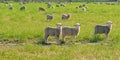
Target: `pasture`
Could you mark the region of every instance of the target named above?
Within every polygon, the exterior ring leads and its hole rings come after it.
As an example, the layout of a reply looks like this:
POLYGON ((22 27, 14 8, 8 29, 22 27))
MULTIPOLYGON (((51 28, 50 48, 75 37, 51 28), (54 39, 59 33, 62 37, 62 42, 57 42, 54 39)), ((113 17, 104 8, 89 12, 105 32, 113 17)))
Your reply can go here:
MULTIPOLYGON (((75 7, 80 5, 84 3, 80 3, 66 4, 66 7, 61 7, 47 8, 46 4, 44 3, 32 3, 24 4, 25 7, 26 5, 26 10, 22 11, 20 9, 21 6, 24 6, 17 3, 12 3, 13 9, 14 10, 9 10, 9 6, 6 6, 2 3, 0 3, 0 60, 120 60, 120 27, 119 29, 120 23, 120 5, 116 5, 96 4, 91 3, 87 4, 88 8, 87 7, 87 11, 83 11, 80 9, 76 9, 75 7), (69 26, 74 27, 72 26, 76 23, 80 23, 81 25, 81 29, 78 37, 77 38, 77 42, 75 43, 73 42, 73 38, 71 37, 67 37, 66 40, 66 44, 60 45, 53 44, 49 45, 42 45, 41 43, 43 40, 44 34, 44 30, 46 26, 56 27, 56 23, 62 23, 63 27, 65 26, 69 26), (109 39, 105 39, 105 35, 98 35, 97 39, 94 38, 94 26, 97 24, 105 25, 107 21, 111 21, 113 22, 113 26, 111 31, 109 35, 109 39), (61 19, 61 15, 64 13, 70 13, 71 15, 70 19, 64 21, 61 19), (46 20, 46 16, 47 14, 51 14, 54 16, 53 20, 49 22, 47 21, 46 20), (44 7, 46 10, 46 12, 38 11, 39 6, 40 7, 44 7)), ((55 38, 53 37, 49 37, 49 41, 55 42, 55 38)), ((51 3, 53 4, 54 7, 55 5, 55 3, 51 3)), ((61 41, 61 36, 60 39, 61 41)))

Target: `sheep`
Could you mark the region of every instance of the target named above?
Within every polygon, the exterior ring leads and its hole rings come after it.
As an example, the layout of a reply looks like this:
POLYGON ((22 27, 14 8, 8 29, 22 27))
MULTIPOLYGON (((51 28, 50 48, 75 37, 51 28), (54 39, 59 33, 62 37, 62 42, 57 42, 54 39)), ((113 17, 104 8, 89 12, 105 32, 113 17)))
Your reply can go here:
POLYGON ((48 14, 46 17, 47 17, 47 21, 51 21, 53 19, 53 15, 48 14))
POLYGON ((84 4, 82 5, 80 5, 75 8, 78 9, 80 8, 84 11, 86 11, 88 7, 84 4))
POLYGON ((81 5, 77 6, 76 5, 76 9, 84 7, 81 5))
POLYGON ((64 20, 69 19, 71 15, 69 14, 62 14, 62 20, 64 20))
POLYGON ((82 8, 81 4, 79 7, 80 8, 82 8))
POLYGON ((80 6, 76 6, 76 9, 80 8, 78 7, 80 6))
POLYGON ((20 7, 20 10, 25 10, 26 8, 27 7, 24 6, 20 7))
POLYGON ((66 7, 66 4, 65 3, 61 3, 60 6, 66 7))
POLYGON ((105 34, 107 39, 108 37, 108 35, 112 28, 112 22, 110 21, 108 21, 105 26, 100 25, 96 25, 94 28, 94 35, 96 38, 96 34, 105 34))
POLYGON ((9 4, 9 2, 7 1, 3 1, 4 4, 9 4))
POLYGON ((52 7, 52 4, 51 3, 47 3, 47 7, 50 8, 52 7))
POLYGON ((82 7, 82 10, 85 11, 88 9, 86 7, 82 7))
POLYGON ((46 11, 44 8, 40 7, 39 6, 39 11, 46 11))
POLYGON ((56 37, 56 41, 58 45, 59 43, 59 39, 60 35, 62 32, 62 24, 60 23, 55 24, 58 26, 55 28, 50 27, 46 27, 44 31, 45 31, 44 34, 45 32, 44 37, 44 42, 47 43, 48 37, 51 36, 55 36, 56 37))
POLYGON ((13 10, 13 7, 9 7, 9 10, 13 10))
POLYGON ((111 3, 109 2, 104 3, 107 5, 111 5, 111 3))
POLYGON ((57 4, 56 3, 56 7, 59 7, 61 5, 57 4))
POLYGON ((76 38, 79 34, 80 29, 80 25, 81 24, 77 23, 73 26, 76 26, 74 28, 68 27, 63 27, 62 30, 62 40, 65 41, 65 36, 73 36, 74 38, 74 42, 76 42, 76 38))
POLYGON ((102 4, 99 2, 94 2, 94 4, 102 4))
POLYGON ((83 4, 82 7, 85 7, 86 5, 87 4, 83 4))
POLYGON ((7 6, 8 6, 9 2, 5 1, 3 1, 4 5, 7 6))

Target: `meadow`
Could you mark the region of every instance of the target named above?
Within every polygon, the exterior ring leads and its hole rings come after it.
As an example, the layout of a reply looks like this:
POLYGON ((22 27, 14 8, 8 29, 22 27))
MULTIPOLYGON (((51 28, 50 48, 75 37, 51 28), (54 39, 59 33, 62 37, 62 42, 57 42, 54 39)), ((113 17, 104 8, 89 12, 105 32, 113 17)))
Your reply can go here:
MULTIPOLYGON (((0 60, 120 60, 120 35, 120 27, 119 29, 120 24, 119 19, 120 21, 120 5, 110 5, 102 4, 98 5, 91 3, 87 4, 88 8, 85 12, 80 9, 76 9, 75 7, 84 3, 79 3, 67 4, 66 7, 62 7, 48 8, 47 7, 45 3, 33 3, 25 4, 24 7, 25 5, 27 9, 24 11, 20 11, 19 8, 23 5, 21 5, 18 3, 12 3, 13 5, 13 10, 9 10, 9 6, 6 6, 2 3, 0 3, 0 60), (56 23, 62 23, 64 28, 64 26, 69 26, 74 27, 72 26, 76 23, 80 23, 81 24, 81 28, 78 38, 77 36, 77 41, 76 43, 72 42, 73 40, 73 38, 71 37, 67 37, 66 44, 60 45, 53 44, 49 45, 43 45, 42 46, 41 41, 43 41, 44 31, 45 27, 49 26, 54 27, 56 27, 56 23), (105 39, 105 35, 98 35, 97 39, 94 38, 94 26, 97 24, 105 25, 107 21, 111 21, 113 22, 113 26, 111 31, 109 35, 109 39, 105 39), (69 20, 63 21, 61 19, 61 15, 64 13, 69 13, 71 14, 71 18, 69 20), (48 22, 46 20, 46 15, 48 14, 52 14, 54 15, 54 19, 52 21, 48 22), (45 8, 46 10, 46 12, 39 12, 38 9, 40 6, 45 8), (11 45, 14 44, 16 45, 11 45)), ((49 37, 49 41, 55 42, 55 38, 53 37, 49 37)), ((55 6, 55 3, 52 4, 55 6)))

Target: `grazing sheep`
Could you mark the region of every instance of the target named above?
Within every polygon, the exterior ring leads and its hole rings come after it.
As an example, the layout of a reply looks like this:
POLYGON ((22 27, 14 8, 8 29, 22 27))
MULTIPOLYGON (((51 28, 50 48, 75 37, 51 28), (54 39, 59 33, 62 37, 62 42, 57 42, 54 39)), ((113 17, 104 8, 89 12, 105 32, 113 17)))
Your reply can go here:
POLYGON ((61 3, 60 6, 66 7, 66 4, 65 3, 61 3))
POLYGON ((81 4, 79 7, 80 8, 82 8, 81 4))
POLYGON ((75 8, 78 9, 80 7, 78 6, 75 8))
POLYGON ((111 3, 109 2, 104 3, 107 5, 111 5, 111 3))
POLYGON ((76 9, 81 8, 84 6, 80 5, 76 7, 76 9))
POLYGON ((27 7, 24 6, 20 7, 20 10, 25 10, 26 8, 27 7))
POLYGON ((23 5, 23 3, 21 2, 19 2, 19 5, 23 5))
POLYGON ((88 9, 86 7, 82 7, 82 10, 85 11, 88 9))
POLYGON ((84 11, 86 11, 88 7, 84 4, 82 5, 80 5, 76 7, 76 9, 80 8, 84 11))
POLYGON ((48 14, 47 17, 47 21, 51 21, 53 19, 53 15, 48 14))
POLYGON ((9 2, 7 1, 3 1, 4 4, 9 4, 9 2))
POLYGON ((82 7, 85 7, 86 5, 87 4, 83 4, 82 7))
POLYGON ((4 5, 7 6, 8 6, 9 3, 7 1, 3 1, 4 5))
POLYGON ((62 40, 65 41, 65 36, 73 36, 74 37, 74 41, 76 41, 77 34, 78 36, 79 34, 80 29, 80 25, 81 24, 77 23, 73 26, 76 26, 74 28, 68 27, 63 27, 62 30, 62 40))
POLYGON ((106 24, 106 26, 98 25, 95 26, 94 36, 95 35, 96 37, 96 34, 105 34, 107 39, 108 37, 108 35, 110 31, 112 28, 112 22, 110 21, 109 20, 106 24))
POLYGON ((102 3, 98 2, 94 2, 94 4, 97 4, 98 5, 102 3))
POLYGON ((59 7, 61 5, 57 4, 56 3, 56 7, 59 7))
POLYGON ((69 14, 62 14, 62 20, 64 20, 69 19, 71 15, 69 14))
POLYGON ((52 7, 52 4, 51 3, 47 3, 47 7, 50 8, 52 7))
POLYGON ((44 39, 45 41, 43 42, 47 43, 48 37, 51 36, 55 36, 56 37, 56 41, 58 45, 59 43, 59 38, 62 31, 62 24, 60 23, 55 24, 58 26, 55 28, 49 27, 45 28, 45 32, 44 39))
POLYGON ((46 11, 44 8, 40 7, 39 6, 39 11, 46 11))
POLYGON ((9 7, 9 10, 13 10, 13 7, 9 7))

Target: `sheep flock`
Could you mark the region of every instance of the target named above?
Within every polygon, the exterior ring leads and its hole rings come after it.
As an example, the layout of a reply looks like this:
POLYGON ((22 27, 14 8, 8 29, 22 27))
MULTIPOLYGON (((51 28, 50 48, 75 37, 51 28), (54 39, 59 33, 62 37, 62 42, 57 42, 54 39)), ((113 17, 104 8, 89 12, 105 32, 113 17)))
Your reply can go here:
MULTIPOLYGON (((65 25, 61 23, 57 23, 56 26, 57 27, 45 27, 44 32, 44 42, 47 43, 49 36, 54 36, 56 39, 56 43, 59 44, 60 44, 60 36, 62 36, 62 39, 65 43, 66 38, 64 37, 68 36, 72 36, 74 39, 73 38, 74 42, 78 41, 75 39, 77 39, 77 35, 78 37, 81 31, 82 32, 81 30, 80 32, 81 24, 79 22, 75 24, 74 23, 74 27, 62 27, 65 25)), ((54 14, 49 14, 47 13, 49 9, 55 8, 64 7, 64 8, 68 6, 67 3, 56 3, 54 7, 54 5, 51 4, 53 3, 47 2, 49 3, 45 3, 47 7, 48 8, 41 6, 39 6, 37 10, 40 12, 45 12, 46 16, 45 16, 47 21, 50 21, 52 22, 54 17, 55 18, 56 18, 54 14)), ((95 25, 95 27, 93 27, 94 31, 93 35, 94 35, 95 38, 97 34, 105 34, 107 39, 109 38, 109 34, 112 29, 112 23, 113 22, 109 21, 105 24, 107 25, 95 25)), ((59 14, 60 19, 61 21, 66 20, 68 20, 65 22, 69 21, 70 18, 72 18, 72 14, 70 13, 61 13, 63 14, 59 14)), ((87 4, 81 4, 83 5, 79 5, 73 8, 77 9, 76 10, 80 9, 85 12, 88 11, 89 6, 88 8, 87 4)), ((21 11, 25 11, 27 9, 25 5, 21 4, 23 6, 19 7, 20 12, 21 11)), ((6 4, 5 2, 5 5, 9 4, 10 6, 9 5, 9 10, 13 10, 16 9, 12 6, 13 5, 8 3, 6 4)), ((114 5, 114 3, 106 3, 104 4, 110 5, 114 5)), ((97 2, 95 3, 93 4, 101 4, 97 2)), ((46 22, 48 23, 50 22, 46 22)))
MULTIPOLYGON (((59 40, 61 39, 59 39, 60 35, 62 35, 62 39, 64 43, 65 41, 65 37, 67 36, 71 36, 75 39, 73 39, 75 43, 76 41, 76 39, 80 32, 80 28, 81 24, 77 23, 74 25, 76 27, 61 27, 64 26, 60 23, 58 23, 56 28, 48 27, 46 27, 44 31, 45 31, 44 35, 44 39, 45 43, 47 43, 48 37, 49 36, 55 36, 56 38, 57 45, 58 44, 60 44, 59 40)), ((112 23, 113 22, 109 21, 105 24, 107 25, 95 25, 94 30, 94 36, 96 37, 97 34, 105 34, 107 39, 110 31, 111 31, 112 27, 112 23)))

